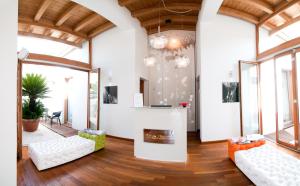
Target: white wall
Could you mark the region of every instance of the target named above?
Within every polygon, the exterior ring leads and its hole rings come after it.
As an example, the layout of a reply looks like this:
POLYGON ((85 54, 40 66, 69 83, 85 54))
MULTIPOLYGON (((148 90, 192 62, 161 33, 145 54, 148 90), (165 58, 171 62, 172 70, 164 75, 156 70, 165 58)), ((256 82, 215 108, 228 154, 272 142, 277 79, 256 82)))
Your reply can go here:
POLYGON ((143 59, 147 54, 147 35, 144 29, 140 25, 139 21, 131 16, 129 10, 124 7, 119 6, 118 0, 72 0, 98 13, 116 25, 116 28, 111 29, 93 39, 93 68, 101 68, 101 81, 100 92, 101 96, 100 121, 100 128, 106 130, 107 133, 111 135, 128 138, 133 138, 133 127, 129 109, 133 104, 133 97, 134 93, 139 92, 139 82, 140 76, 148 80, 148 70, 143 64, 143 59), (108 85, 118 85, 118 104, 114 105, 103 104, 103 88, 108 85))
POLYGON ((144 64, 143 60, 145 56, 146 56, 148 52, 147 43, 147 37, 148 37, 145 31, 141 29, 139 29, 135 31, 135 51, 134 49, 135 55, 135 92, 139 92, 140 88, 140 77, 145 78, 143 79, 149 80, 149 70, 144 64))
POLYGON ((110 135, 127 138, 134 138, 134 128, 130 109, 133 105, 133 97, 134 93, 139 92, 139 75, 147 79, 149 74, 143 65, 143 58, 147 49, 145 44, 146 42, 146 37, 141 33, 137 33, 135 29, 125 30, 116 27, 100 35, 93 39, 93 68, 101 68, 101 78, 100 93, 101 97, 100 114, 100 128, 105 130, 110 135), (103 104, 103 98, 104 86, 114 85, 118 86, 118 104, 103 104))
POLYGON ((0 111, 1 115, 0 120, 2 133, 0 136, 0 141, 2 145, 3 149, 1 152, 0 165, 0 185, 4 185, 11 186, 16 185, 16 144, 17 139, 16 132, 16 117, 17 89, 16 91, 17 83, 17 27, 18 5, 18 0, 0 0, 0 20, 3 25, 1 28, 0 41, 1 39, 0 52, 1 63, 0 72, 0 79, 1 89, 0 93, 1 103, 0 111))
POLYGON ((255 27, 251 24, 231 17, 220 15, 216 15, 208 21, 202 22, 197 24, 197 58, 198 62, 197 72, 200 76, 200 129, 202 141, 222 140, 231 137, 240 135, 240 122, 239 103, 222 103, 222 82, 233 81, 238 81, 238 60, 251 60, 255 59, 255 27), (233 71, 233 77, 229 78, 229 71, 233 71))

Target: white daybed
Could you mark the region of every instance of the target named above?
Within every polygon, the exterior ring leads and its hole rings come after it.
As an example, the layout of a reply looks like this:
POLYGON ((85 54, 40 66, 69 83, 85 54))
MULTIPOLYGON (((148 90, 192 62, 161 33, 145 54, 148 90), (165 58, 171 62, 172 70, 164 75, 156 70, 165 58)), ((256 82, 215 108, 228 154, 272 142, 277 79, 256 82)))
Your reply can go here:
POLYGON ((77 135, 75 136, 59 139, 36 143, 29 144, 28 149, 30 157, 38 169, 38 170, 42 170, 57 166, 71 161, 77 159, 94 152, 95 148, 95 142, 91 140, 83 138, 77 135))
POLYGON ((237 166, 255 185, 260 186, 300 186, 300 160, 279 150, 271 146, 266 144, 259 147, 252 148, 248 150, 243 150, 235 152, 235 162, 237 166))

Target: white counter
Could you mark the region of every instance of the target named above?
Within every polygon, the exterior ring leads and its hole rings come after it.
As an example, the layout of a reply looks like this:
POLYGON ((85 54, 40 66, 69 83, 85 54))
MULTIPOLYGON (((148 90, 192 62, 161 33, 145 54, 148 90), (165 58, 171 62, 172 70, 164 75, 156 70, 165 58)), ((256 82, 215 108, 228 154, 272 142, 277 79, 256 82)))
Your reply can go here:
POLYGON ((163 108, 143 107, 141 108, 132 108, 134 113, 135 136, 134 143, 134 153, 135 157, 144 159, 164 161, 181 162, 186 162, 187 158, 187 108, 163 108), (161 144, 166 142, 159 143, 155 142, 144 142, 144 129, 150 129, 162 131, 166 130, 172 133, 173 140, 168 142, 174 144, 161 144))

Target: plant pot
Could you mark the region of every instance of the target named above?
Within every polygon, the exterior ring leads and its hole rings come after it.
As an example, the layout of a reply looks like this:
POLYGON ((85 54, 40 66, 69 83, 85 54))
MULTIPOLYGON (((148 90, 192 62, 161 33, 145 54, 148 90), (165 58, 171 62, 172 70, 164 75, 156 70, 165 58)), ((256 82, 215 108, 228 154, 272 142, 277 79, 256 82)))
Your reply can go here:
POLYGON ((28 132, 32 132, 36 131, 39 125, 40 119, 23 119, 22 122, 23 126, 23 130, 28 132))

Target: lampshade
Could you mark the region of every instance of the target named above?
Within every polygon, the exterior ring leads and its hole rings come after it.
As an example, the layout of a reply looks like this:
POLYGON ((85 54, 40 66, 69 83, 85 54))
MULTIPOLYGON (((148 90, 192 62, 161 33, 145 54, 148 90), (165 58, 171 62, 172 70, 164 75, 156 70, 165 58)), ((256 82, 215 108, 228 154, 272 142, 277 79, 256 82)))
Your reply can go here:
POLYGON ((177 68, 184 68, 188 66, 190 62, 190 59, 187 57, 189 56, 183 55, 179 56, 176 56, 175 59, 175 63, 177 68))
POLYGON ((168 43, 168 38, 166 36, 162 35, 157 35, 159 36, 154 36, 150 37, 149 42, 151 47, 155 49, 162 49, 166 47, 168 43))
POLYGON ((156 61, 156 58, 153 56, 148 56, 144 58, 144 63, 147 67, 151 67, 155 65, 156 61))
POLYGON ((25 60, 29 55, 29 51, 27 49, 23 48, 18 52, 17 57, 18 55, 18 59, 23 60, 25 60))

